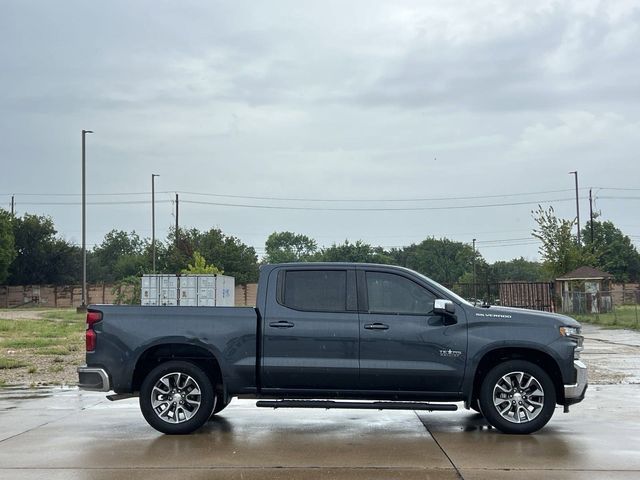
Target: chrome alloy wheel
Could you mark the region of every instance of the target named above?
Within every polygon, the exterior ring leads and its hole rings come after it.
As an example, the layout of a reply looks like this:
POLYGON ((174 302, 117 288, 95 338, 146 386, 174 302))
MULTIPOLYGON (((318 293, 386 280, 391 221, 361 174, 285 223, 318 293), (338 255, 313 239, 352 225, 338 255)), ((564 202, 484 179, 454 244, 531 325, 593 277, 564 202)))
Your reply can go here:
POLYGON ((172 372, 161 377, 154 386, 151 393, 151 405, 158 417, 168 423, 176 424, 185 422, 192 418, 200 408, 201 400, 201 390, 199 385, 191 376, 178 372, 172 372))
POLYGON ((544 391, 540 383, 535 377, 528 373, 520 371, 508 373, 501 377, 495 385, 493 389, 493 402, 496 409, 501 416, 506 420, 513 423, 525 423, 533 420, 541 413, 544 403, 544 391))

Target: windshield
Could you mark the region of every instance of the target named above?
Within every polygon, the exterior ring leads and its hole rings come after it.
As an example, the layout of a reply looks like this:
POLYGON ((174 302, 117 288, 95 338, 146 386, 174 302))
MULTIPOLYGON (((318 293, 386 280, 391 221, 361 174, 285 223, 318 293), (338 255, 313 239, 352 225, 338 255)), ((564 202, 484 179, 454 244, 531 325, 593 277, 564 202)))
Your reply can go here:
POLYGON ((447 293, 451 297, 457 301, 464 304, 468 306, 474 306, 469 302, 460 296, 437 282, 417 272, 413 272, 418 276, 424 280, 428 283, 447 293))

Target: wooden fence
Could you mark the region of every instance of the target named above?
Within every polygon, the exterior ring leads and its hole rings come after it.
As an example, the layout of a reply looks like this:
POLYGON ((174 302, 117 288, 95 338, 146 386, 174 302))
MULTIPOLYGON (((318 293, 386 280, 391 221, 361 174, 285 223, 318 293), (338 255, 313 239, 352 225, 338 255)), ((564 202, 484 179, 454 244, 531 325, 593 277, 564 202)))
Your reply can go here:
MULTIPOLYGON (((0 308, 13 308, 24 306, 59 308, 73 308, 81 305, 81 285, 67 285, 63 286, 51 285, 27 285, 25 286, 0 286, 0 308)), ((111 304, 116 302, 116 295, 112 284, 99 284, 97 285, 89 285, 87 289, 87 304, 111 304)), ((235 290, 235 306, 255 306, 257 290, 257 284, 249 284, 245 285, 236 285, 235 290)))

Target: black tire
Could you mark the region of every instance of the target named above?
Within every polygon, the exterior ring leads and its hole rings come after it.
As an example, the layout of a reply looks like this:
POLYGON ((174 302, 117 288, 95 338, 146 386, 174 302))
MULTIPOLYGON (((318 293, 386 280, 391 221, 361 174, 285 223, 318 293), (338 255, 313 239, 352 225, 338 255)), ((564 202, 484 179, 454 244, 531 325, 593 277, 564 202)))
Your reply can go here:
POLYGON ((170 361, 161 364, 152 370, 145 378, 141 386, 139 402, 143 416, 152 427, 165 434, 187 434, 196 430, 206 423, 214 407, 214 392, 211 380, 203 370, 194 364, 186 361, 170 361))
POLYGON ((479 401, 482 413, 490 424, 502 432, 510 434, 528 434, 537 431, 546 425, 553 415, 556 402, 556 395, 553 382, 548 374, 540 367, 530 362, 521 360, 512 360, 500 364, 491 369, 483 380, 480 390, 479 401), (494 405, 494 395, 499 404, 494 405))
POLYGON ((219 393, 215 395, 215 398, 214 407, 210 417, 210 419, 214 418, 216 414, 223 410, 224 409, 229 405, 230 401, 230 399, 225 403, 223 400, 223 396, 219 393))

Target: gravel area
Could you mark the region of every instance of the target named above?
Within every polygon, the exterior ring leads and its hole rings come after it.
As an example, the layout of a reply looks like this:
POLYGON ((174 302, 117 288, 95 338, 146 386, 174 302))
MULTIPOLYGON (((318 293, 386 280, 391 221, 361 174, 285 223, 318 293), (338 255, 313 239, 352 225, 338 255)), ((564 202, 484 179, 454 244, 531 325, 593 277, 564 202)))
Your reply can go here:
POLYGON ((585 349, 582 355, 582 359, 589 368, 589 384, 640 384, 640 332, 631 330, 619 329, 608 329, 592 325, 583 325, 583 333, 585 337, 585 349))
POLYGON ((6 385, 46 386, 51 385, 71 386, 77 384, 77 367, 84 363, 84 351, 72 352, 67 355, 41 355, 28 350, 23 351, 3 350, 4 356, 23 362, 29 367, 6 369, 0 370, 0 381, 6 385))

